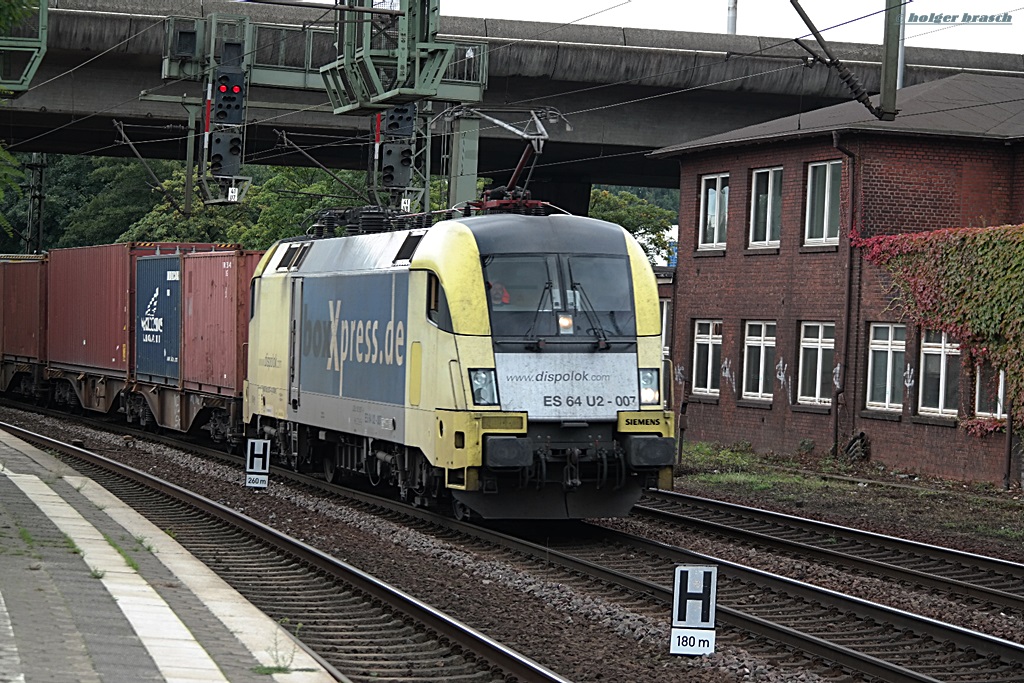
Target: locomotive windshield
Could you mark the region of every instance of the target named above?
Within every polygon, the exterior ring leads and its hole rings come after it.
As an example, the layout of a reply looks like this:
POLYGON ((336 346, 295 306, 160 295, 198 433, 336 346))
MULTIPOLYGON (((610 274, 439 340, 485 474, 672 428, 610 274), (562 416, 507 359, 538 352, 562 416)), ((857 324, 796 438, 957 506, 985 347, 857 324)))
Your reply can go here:
POLYGON ((549 336, 618 337, 635 336, 635 320, 628 260, 623 257, 571 255, 504 255, 485 257, 483 261, 487 299, 491 314, 492 333, 496 336, 528 338, 549 336))

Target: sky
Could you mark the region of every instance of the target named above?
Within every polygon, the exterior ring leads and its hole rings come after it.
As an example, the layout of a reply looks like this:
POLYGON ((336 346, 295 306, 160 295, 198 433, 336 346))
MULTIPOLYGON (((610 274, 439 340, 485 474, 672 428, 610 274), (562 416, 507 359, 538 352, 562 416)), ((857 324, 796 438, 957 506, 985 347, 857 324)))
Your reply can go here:
MULTIPOLYGON (((727 33, 727 0, 536 0, 439 0, 442 15, 537 21, 714 33, 727 33)), ((1024 0, 910 0, 906 5, 905 45, 910 46, 1024 54, 1024 0), (980 16, 1010 19, 1002 22, 982 23, 980 16), (964 23, 967 12, 977 21, 964 23), (945 23, 932 23, 933 15, 945 23)), ((827 41, 882 44, 884 19, 880 13, 886 6, 885 0, 857 0, 850 2, 835 0, 801 0, 800 4, 827 41), (823 30, 853 20, 846 26, 823 30)), ((737 34, 787 38, 801 37, 810 33, 789 0, 738 0, 737 34)))

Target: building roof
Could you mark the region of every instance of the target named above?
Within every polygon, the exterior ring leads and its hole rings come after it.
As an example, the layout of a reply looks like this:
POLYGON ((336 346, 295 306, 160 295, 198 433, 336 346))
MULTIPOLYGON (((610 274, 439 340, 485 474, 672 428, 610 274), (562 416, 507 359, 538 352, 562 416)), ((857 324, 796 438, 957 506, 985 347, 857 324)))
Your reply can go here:
MULTIPOLYGON (((662 158, 720 147, 738 146, 829 134, 835 131, 867 132, 954 137, 968 137, 1009 140, 1024 137, 1024 79, 1019 78, 962 73, 950 77, 905 88, 897 92, 897 115, 894 121, 879 121, 860 102, 852 101, 762 123, 656 150, 650 156, 662 158)), ((878 95, 871 98, 877 106, 878 95)))

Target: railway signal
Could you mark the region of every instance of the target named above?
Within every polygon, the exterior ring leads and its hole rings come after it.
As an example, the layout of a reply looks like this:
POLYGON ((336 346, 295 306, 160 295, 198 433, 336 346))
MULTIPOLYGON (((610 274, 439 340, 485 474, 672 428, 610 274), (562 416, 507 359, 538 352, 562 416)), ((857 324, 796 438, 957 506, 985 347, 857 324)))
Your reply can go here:
POLYGON ((211 133, 210 150, 210 169, 213 176, 218 177, 233 177, 239 175, 242 161, 243 139, 240 131, 232 131, 222 130, 211 133))
POLYGON ((246 91, 245 76, 240 67, 218 67, 215 73, 213 92, 214 96, 212 119, 213 123, 223 125, 240 125, 244 123, 245 100, 246 91))

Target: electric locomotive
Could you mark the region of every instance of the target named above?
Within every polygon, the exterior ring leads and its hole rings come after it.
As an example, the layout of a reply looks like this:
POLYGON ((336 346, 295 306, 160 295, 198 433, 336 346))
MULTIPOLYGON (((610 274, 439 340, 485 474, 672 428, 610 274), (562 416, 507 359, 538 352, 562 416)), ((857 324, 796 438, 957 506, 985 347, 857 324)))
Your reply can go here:
POLYGON ((252 281, 252 314, 244 413, 250 435, 271 439, 274 456, 296 468, 321 468, 328 481, 353 476, 396 488, 403 499, 424 506, 452 505, 457 517, 558 519, 625 515, 646 486, 670 487, 675 450, 673 415, 665 408, 659 304, 654 274, 643 252, 629 232, 612 223, 570 215, 530 216, 498 213, 442 221, 428 228, 328 238, 296 238, 278 243, 265 254, 252 281))

